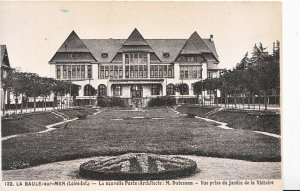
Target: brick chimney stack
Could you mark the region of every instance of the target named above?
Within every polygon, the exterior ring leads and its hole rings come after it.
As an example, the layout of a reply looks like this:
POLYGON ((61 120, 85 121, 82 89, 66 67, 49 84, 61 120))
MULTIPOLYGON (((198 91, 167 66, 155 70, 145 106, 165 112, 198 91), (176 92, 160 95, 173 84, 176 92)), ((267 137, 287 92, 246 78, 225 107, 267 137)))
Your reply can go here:
POLYGON ((214 42, 213 41, 213 35, 210 35, 210 41, 214 42))

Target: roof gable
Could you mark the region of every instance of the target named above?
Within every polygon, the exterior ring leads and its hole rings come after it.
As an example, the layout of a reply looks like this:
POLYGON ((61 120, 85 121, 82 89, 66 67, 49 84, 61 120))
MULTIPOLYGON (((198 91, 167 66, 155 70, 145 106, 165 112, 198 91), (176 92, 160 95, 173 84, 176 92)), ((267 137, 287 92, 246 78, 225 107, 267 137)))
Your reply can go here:
POLYGON ((124 43, 125 46, 137 45, 141 45, 143 46, 147 45, 149 46, 145 39, 143 37, 137 29, 135 28, 128 38, 124 43))
POLYGON ((190 37, 188 40, 189 41, 191 41, 201 53, 211 53, 211 51, 205 43, 203 39, 199 36, 199 34, 195 31, 190 37))
POLYGON ((201 52, 199 50, 194 44, 191 39, 188 39, 186 43, 182 49, 181 53, 179 54, 201 54, 201 52))
POLYGON ((10 67, 10 64, 8 56, 7 49, 6 45, 0 45, 0 56, 1 66, 8 67, 10 67))
MULTIPOLYGON (((68 52, 72 53, 83 52, 88 52, 94 57, 95 61, 107 63, 109 62, 113 62, 114 58, 120 53, 129 52, 147 52, 154 53, 158 58, 160 62, 169 63, 175 61, 177 57, 181 54, 202 54, 207 60, 218 61, 218 57, 214 43, 214 42, 209 39, 203 39, 195 32, 191 35, 189 39, 144 39, 137 29, 134 29, 127 39, 80 39, 77 34, 73 30, 71 33, 56 53, 64 53, 68 52), (104 52, 108 56, 102 56, 104 52), (164 56, 164 53, 168 53, 168 56, 164 56)), ((55 56, 51 60, 52 61, 55 56)))
POLYGON ((219 58, 216 50, 214 42, 209 39, 203 39, 206 44, 212 52, 216 60, 219 62, 219 58))
POLYGON ((57 52, 90 52, 89 50, 82 41, 79 37, 75 32, 76 31, 72 31, 71 33, 64 42, 58 50, 57 52))

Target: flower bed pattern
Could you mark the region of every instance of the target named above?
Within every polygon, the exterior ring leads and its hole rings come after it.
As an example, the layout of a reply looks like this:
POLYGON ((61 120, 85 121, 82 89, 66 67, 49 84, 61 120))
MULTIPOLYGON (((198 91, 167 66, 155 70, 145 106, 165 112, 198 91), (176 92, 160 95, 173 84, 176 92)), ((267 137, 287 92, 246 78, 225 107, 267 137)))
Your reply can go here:
POLYGON ((80 175, 87 178, 103 180, 124 180, 128 179, 132 180, 151 179, 168 179, 191 175, 191 174, 195 173, 197 166, 195 161, 186 158, 169 156, 165 155, 157 155, 149 153, 129 153, 124 155, 108 157, 104 159, 102 157, 98 160, 91 160, 85 163, 80 166, 80 175))

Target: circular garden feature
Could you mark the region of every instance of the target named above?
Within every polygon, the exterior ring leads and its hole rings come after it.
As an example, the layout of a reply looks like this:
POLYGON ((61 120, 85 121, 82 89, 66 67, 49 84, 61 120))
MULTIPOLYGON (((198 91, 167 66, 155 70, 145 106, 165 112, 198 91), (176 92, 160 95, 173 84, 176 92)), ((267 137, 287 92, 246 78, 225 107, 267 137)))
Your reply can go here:
POLYGON ((173 156, 163 155, 158 155, 150 153, 129 153, 123 155, 117 156, 113 156, 105 158, 100 158, 97 160, 91 160, 80 165, 80 175, 84 177, 92 179, 105 180, 124 180, 161 179, 168 179, 191 175, 191 174, 195 173, 197 166, 195 161, 186 158, 173 156))

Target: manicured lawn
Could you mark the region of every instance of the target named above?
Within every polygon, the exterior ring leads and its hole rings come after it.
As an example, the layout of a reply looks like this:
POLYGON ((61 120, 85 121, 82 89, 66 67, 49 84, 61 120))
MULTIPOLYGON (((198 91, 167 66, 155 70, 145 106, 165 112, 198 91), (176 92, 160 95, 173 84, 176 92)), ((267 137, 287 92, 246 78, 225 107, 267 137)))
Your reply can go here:
POLYGON ((25 114, 21 115, 17 118, 13 119, 1 119, 1 129, 2 137, 12 135, 28 133, 41 131, 46 129, 45 126, 51 124, 59 122, 63 120, 62 118, 49 112, 40 112, 42 113, 37 113, 25 114))
MULTIPOLYGON (((241 110, 227 109, 225 110, 219 111, 209 116, 208 118, 227 123, 231 127, 237 129, 248 129, 254 131, 262 131, 276 134, 280 135, 281 133, 280 115, 273 111, 249 111, 241 110)), ((205 117, 205 114, 216 108, 213 107, 205 107, 193 105, 185 105, 177 109, 183 113, 193 113, 198 116, 205 117)))
POLYGON ((63 110, 59 110, 59 112, 69 117, 70 119, 78 117, 78 115, 91 115, 97 111, 93 108, 89 108, 81 107, 82 108, 67 109, 63 110))
POLYGON ((60 128, 56 130, 42 134, 35 134, 9 139, 2 142, 2 161, 3 169, 25 168, 31 166, 52 162, 101 155, 115 155, 130 152, 151 152, 161 154, 185 154, 238 159, 254 161, 280 161, 280 139, 254 133, 247 130, 224 130, 198 119, 177 115, 173 111, 166 109, 150 109, 143 112, 136 111, 108 110, 94 116, 88 116, 86 120, 78 120, 69 123, 68 128, 60 128), (132 117, 148 117, 147 119, 131 118, 132 117), (164 119, 150 119, 150 117, 158 117, 164 119))
MULTIPOLYGON (((1 120, 2 124, 1 129, 2 137, 19 134, 31 133, 41 131, 46 129, 45 126, 56 123, 64 120, 63 119, 63 118, 52 113, 48 111, 46 112, 41 112, 25 114, 20 115, 15 118, 10 119, 2 118, 1 120)), ((70 119, 75 118, 79 115, 85 114, 86 115, 90 115, 96 112, 96 110, 92 108, 87 108, 81 107, 83 108, 75 108, 71 109, 57 110, 59 112, 69 117, 70 119)))

